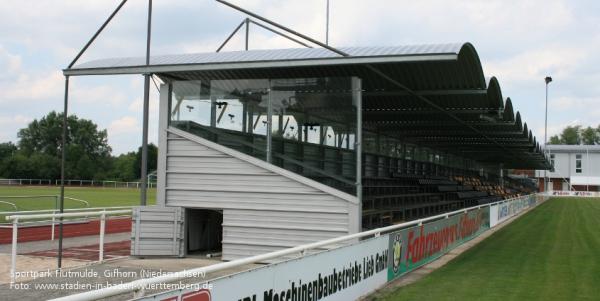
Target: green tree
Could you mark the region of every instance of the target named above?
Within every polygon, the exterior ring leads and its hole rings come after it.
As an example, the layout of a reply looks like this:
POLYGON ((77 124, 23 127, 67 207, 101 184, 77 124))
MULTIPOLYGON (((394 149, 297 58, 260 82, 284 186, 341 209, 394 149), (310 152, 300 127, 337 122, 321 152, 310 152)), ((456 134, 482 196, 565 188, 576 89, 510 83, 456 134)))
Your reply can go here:
POLYGON ((561 140, 559 136, 557 135, 553 135, 555 136, 551 136, 548 142, 548 144, 552 144, 556 145, 561 144, 561 140))
POLYGON ((10 178, 33 178, 36 172, 36 170, 32 163, 29 159, 29 157, 24 155, 20 153, 16 153, 16 154, 4 159, 1 166, 0 172, 3 177, 10 178))
MULTIPOLYGON (((18 133, 20 150, 26 154, 30 154, 34 152, 39 152, 54 156, 59 156, 60 152, 60 146, 62 139, 62 126, 63 114, 53 111, 38 121, 37 119, 32 122, 25 128, 21 129, 18 133)), ((93 159, 110 156, 111 149, 107 141, 107 130, 98 130, 97 125, 90 120, 80 119, 74 115, 70 115, 67 120, 67 145, 74 146, 89 156, 93 159)))
POLYGON ((17 150, 17 146, 11 142, 8 142, 4 143, 0 143, 0 161, 1 161, 13 155, 17 150))
POLYGON ((582 142, 585 145, 591 145, 600 144, 600 132, 596 129, 589 126, 587 128, 581 129, 580 133, 582 142))
POLYGON ((563 144, 572 145, 577 145, 581 143, 580 131, 581 127, 582 126, 576 125, 578 126, 568 126, 565 128, 561 134, 561 140, 563 144))
MULTIPOLYGON (((62 123, 63 115, 53 111, 39 120, 35 120, 18 132, 18 150, 12 149, 13 154, 4 160, 0 167, 0 174, 7 177, 56 179, 60 177, 60 171, 62 132, 62 123)), ((72 114, 67 120, 67 158, 65 166, 66 177, 72 179, 104 179, 96 177, 103 176, 112 166, 111 149, 107 141, 107 130, 99 130, 96 124, 89 120, 79 118, 72 114)))
POLYGON ((133 181, 137 179, 136 176, 140 172, 136 170, 136 152, 130 152, 126 154, 122 154, 114 158, 113 163, 113 168, 112 172, 109 177, 112 179, 119 181, 133 181))

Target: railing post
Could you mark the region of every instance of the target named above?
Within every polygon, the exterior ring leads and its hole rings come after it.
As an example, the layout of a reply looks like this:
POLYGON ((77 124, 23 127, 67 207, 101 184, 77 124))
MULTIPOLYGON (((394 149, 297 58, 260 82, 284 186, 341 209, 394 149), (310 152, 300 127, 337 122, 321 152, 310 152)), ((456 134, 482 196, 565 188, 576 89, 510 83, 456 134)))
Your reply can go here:
MULTIPOLYGON (((53 215, 52 219, 51 232, 51 240, 54 241, 55 237, 55 215, 54 215, 53 215)), ((57 212, 55 211, 54 211, 54 214, 57 212)))
POLYGON ((99 262, 101 262, 103 261, 104 253, 104 241, 105 227, 106 215, 103 213, 100 218, 100 233, 99 252, 99 262))
POLYGON ((15 278, 16 268, 17 245, 18 231, 18 218, 14 218, 13 223, 12 240, 11 261, 10 278, 10 282, 11 284, 15 283, 16 277, 15 278))

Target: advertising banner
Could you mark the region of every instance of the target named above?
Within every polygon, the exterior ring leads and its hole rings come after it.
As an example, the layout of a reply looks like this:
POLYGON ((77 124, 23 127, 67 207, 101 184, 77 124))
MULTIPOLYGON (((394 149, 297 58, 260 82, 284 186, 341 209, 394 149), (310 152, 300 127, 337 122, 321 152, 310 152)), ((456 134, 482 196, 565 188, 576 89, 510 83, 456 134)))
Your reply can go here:
POLYGON ((469 211, 468 213, 451 216, 448 218, 435 221, 419 226, 401 230, 390 234, 389 237, 389 245, 388 280, 392 280, 399 277, 404 274, 436 259, 457 246, 471 239, 487 229, 489 229, 489 210, 487 207, 481 209, 469 211))
POLYGON ((536 206, 538 203, 538 197, 535 195, 526 195, 528 196, 523 196, 512 199, 497 205, 490 206, 490 227, 493 227, 501 223, 507 219, 519 213, 528 208, 536 206))
POLYGON ((554 196, 563 196, 582 197, 600 197, 600 192, 594 191, 553 191, 548 193, 549 195, 554 196))
POLYGON ((388 234, 359 242, 353 245, 302 257, 221 278, 212 281, 203 286, 211 288, 203 290, 201 294, 193 290, 178 290, 147 297, 142 300, 167 300, 171 301, 190 300, 200 300, 204 301, 219 300, 250 301, 278 301, 289 300, 300 301, 323 300, 354 300, 375 290, 387 282, 387 271, 389 239, 388 234))
POLYGON ((492 204, 489 208, 490 212, 490 228, 494 227, 495 226, 499 223, 498 219, 498 215, 499 205, 497 204, 493 205, 492 204))

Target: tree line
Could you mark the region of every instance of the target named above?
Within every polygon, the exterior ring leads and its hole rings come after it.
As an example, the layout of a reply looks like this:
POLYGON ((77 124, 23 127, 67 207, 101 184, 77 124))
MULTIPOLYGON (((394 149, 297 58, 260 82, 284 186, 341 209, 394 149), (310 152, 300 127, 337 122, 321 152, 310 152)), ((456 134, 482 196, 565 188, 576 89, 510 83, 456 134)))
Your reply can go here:
MULTIPOLYGON (((67 134, 65 170, 65 179, 130 181, 136 181, 140 179, 141 149, 116 156, 111 155, 112 149, 108 143, 107 130, 99 130, 97 125, 90 120, 81 119, 74 115, 69 115, 67 119, 67 134)), ((33 121, 17 132, 18 142, 15 144, 11 142, 0 143, 0 178, 27 178, 56 180, 60 178, 62 131, 63 114, 52 111, 41 119, 33 121)), ((156 170, 158 148, 151 143, 148 147, 148 171, 156 170)))
POLYGON ((578 145, 600 145, 600 124, 598 127, 594 128, 590 126, 586 127, 585 128, 579 125, 573 126, 567 126, 559 135, 555 135, 549 138, 548 144, 555 144, 578 145))

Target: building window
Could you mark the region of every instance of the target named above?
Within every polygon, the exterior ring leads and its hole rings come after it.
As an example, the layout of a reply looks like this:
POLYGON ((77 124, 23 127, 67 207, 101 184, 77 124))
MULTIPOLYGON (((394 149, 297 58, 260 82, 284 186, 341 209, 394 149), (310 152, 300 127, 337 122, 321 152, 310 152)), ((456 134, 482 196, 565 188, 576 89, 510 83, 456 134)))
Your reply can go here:
POLYGON ((582 156, 581 154, 577 154, 576 157, 576 173, 582 173, 582 156))
POLYGON ((554 167, 555 165, 554 166, 555 162, 555 154, 551 154, 550 157, 551 166, 554 167))

